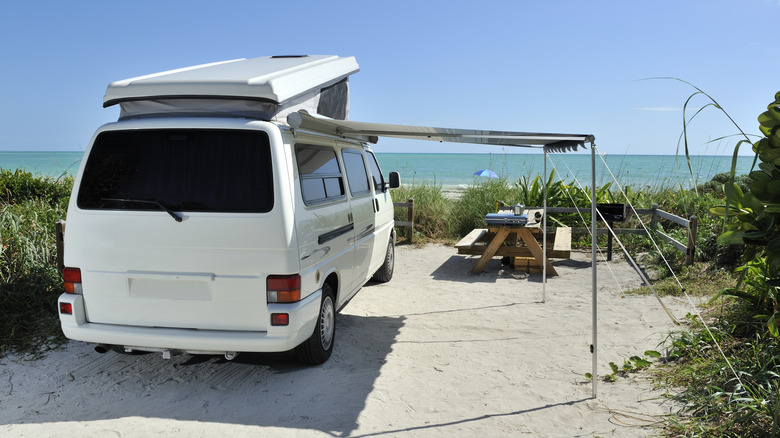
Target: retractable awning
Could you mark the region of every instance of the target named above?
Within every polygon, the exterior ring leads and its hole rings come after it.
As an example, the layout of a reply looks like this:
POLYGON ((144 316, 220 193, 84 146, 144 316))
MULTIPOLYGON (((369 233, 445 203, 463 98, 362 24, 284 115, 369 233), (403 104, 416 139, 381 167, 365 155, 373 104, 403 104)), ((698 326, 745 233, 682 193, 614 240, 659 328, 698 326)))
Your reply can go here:
POLYGON ((449 128, 386 124, 379 123, 336 120, 310 113, 304 110, 300 110, 287 116, 287 121, 291 128, 325 133, 342 137, 354 138, 373 143, 377 142, 378 137, 387 137, 444 142, 478 144, 534 148, 543 148, 548 152, 558 152, 573 151, 580 147, 585 147, 585 143, 592 143, 595 139, 593 135, 575 134, 537 133, 449 128))
MULTIPOLYGON (((292 129, 318 132, 341 137, 376 143, 379 136, 443 142, 493 145, 542 149, 544 153, 544 175, 547 175, 547 153, 575 151, 580 147, 585 148, 585 143, 595 144, 594 135, 537 133, 412 126, 338 120, 308 113, 305 109, 288 114, 287 121, 292 129)), ((597 284, 596 245, 595 240, 591 247, 592 265, 592 312, 593 342, 591 346, 592 360, 592 394, 595 399, 597 391, 597 356, 598 352, 597 329, 597 284)), ((547 269, 547 186, 543 185, 544 210, 543 219, 543 251, 544 256, 543 273, 543 302, 545 302, 547 269)), ((592 180, 591 195, 591 235, 596 237, 596 217, 595 148, 591 147, 592 180)))

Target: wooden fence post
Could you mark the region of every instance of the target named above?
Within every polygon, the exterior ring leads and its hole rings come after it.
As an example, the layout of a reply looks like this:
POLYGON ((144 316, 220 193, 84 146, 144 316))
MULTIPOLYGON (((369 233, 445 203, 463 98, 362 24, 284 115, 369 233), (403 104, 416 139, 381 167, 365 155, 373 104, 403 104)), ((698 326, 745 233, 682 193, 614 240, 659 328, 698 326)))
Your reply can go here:
POLYGON ((653 203, 651 207, 652 211, 650 228, 653 232, 657 231, 658 222, 657 211, 658 207, 659 207, 657 203, 653 203))
POLYGON ((57 251, 56 256, 58 271, 62 272, 64 265, 64 242, 65 220, 58 220, 55 225, 55 233, 56 249, 57 251))
POLYGON ((407 208, 407 221, 395 221, 395 227, 409 227, 409 243, 413 243, 414 225, 414 202, 413 198, 409 198, 406 203, 397 202, 393 202, 394 208, 407 208))
POLYGON ((693 215, 689 217, 688 237, 688 241, 686 255, 686 265, 693 265, 694 261, 695 251, 695 246, 697 238, 697 230, 698 220, 697 216, 693 215))
POLYGON ((407 220, 410 224, 409 238, 409 242, 413 244, 414 228, 414 202, 413 198, 408 198, 409 207, 408 209, 407 220))

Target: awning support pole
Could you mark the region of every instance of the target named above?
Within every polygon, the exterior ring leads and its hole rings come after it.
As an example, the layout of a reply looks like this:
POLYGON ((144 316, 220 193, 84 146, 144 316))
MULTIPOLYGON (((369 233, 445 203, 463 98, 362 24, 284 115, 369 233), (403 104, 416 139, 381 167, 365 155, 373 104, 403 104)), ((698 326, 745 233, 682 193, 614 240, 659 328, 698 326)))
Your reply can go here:
POLYGON ((598 378, 597 371, 598 344, 597 339, 597 245, 597 226, 596 171, 595 144, 591 141, 591 146, 592 164, 591 162, 592 180, 591 211, 592 261, 592 344, 591 348, 592 354, 592 395, 595 399, 597 395, 597 382, 598 378))
POLYGON ((544 172, 542 180, 543 184, 543 225, 542 229, 543 235, 543 276, 543 294, 542 303, 546 303, 547 270, 547 265, 548 261, 547 256, 547 183, 546 185, 547 177, 547 163, 548 155, 547 148, 544 148, 544 172))

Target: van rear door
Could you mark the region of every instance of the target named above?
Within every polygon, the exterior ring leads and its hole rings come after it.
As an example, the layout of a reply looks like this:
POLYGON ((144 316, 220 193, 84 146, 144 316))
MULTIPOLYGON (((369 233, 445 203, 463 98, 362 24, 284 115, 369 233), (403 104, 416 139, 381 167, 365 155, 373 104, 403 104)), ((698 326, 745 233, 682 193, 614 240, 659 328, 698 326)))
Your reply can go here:
POLYGON ((267 274, 289 273, 298 257, 290 252, 291 232, 283 221, 282 203, 275 202, 279 191, 273 176, 284 166, 274 165, 268 133, 258 130, 212 129, 139 129, 135 130, 104 130, 95 138, 79 180, 76 199, 71 201, 70 215, 78 215, 78 220, 68 218, 66 264, 81 269, 85 307, 88 322, 153 327, 264 331, 268 324, 265 285, 267 274))

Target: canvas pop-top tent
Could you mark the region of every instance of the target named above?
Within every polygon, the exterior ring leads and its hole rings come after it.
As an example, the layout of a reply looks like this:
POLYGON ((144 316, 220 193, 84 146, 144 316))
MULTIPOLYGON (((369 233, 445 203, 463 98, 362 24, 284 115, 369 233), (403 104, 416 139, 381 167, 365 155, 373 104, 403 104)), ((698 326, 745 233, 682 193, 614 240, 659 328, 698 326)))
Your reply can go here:
MULTIPOLYGON (((546 175, 547 153, 575 151, 590 142, 592 155, 592 172, 591 221, 592 235, 596 235, 595 154, 594 135, 521 132, 444 128, 349 121, 349 76, 360 70, 354 57, 341 57, 329 55, 277 56, 232 60, 189 67, 112 82, 108 87, 104 99, 104 107, 120 105, 120 119, 186 116, 191 117, 234 117, 270 121, 289 126, 293 130, 311 131, 374 143, 381 137, 388 137, 441 142, 520 147, 543 150, 546 175)), ((597 300, 596 247, 594 243, 592 250, 593 397, 596 395, 597 333, 597 300)), ((544 253, 546 258, 547 207, 545 193, 544 210, 544 253)), ((544 282, 546 288, 546 263, 544 263, 544 282)))

